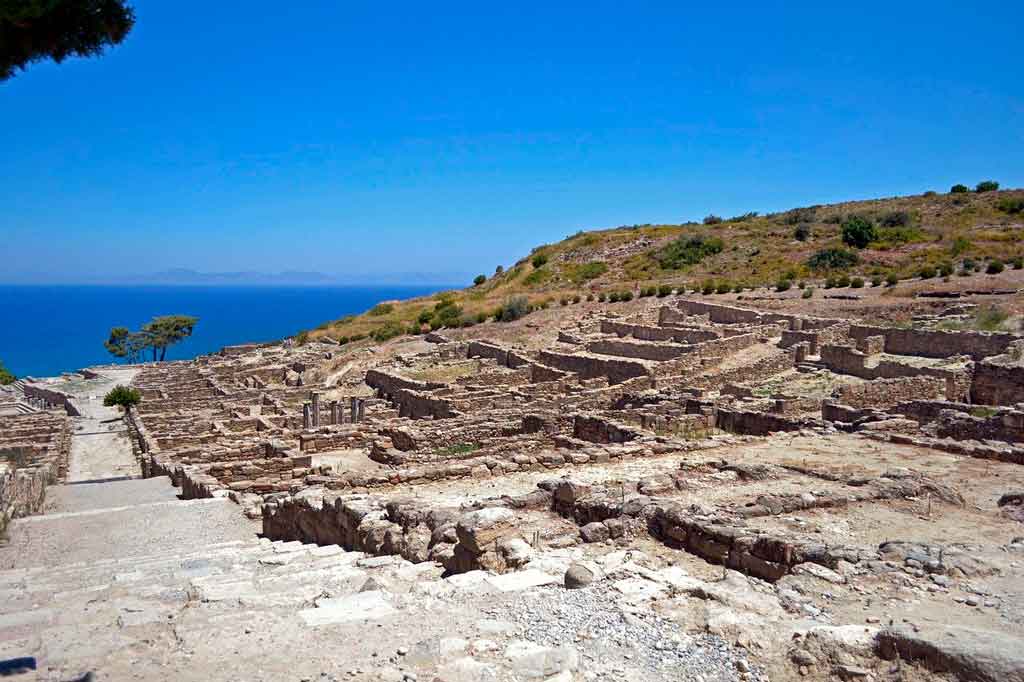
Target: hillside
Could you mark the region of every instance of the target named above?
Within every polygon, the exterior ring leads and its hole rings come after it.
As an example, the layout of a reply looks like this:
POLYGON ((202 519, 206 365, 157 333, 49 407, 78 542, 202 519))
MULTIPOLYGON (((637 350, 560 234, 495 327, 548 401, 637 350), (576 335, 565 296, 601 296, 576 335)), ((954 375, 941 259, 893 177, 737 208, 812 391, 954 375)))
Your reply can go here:
POLYGON ((635 225, 577 233, 559 242, 539 246, 508 269, 495 272, 476 285, 426 298, 384 302, 363 314, 326 323, 301 338, 330 338, 344 343, 370 336, 379 340, 446 327, 468 326, 491 319, 517 317, 531 309, 592 298, 628 295, 700 290, 710 296, 778 285, 781 279, 793 285, 844 286, 861 277, 868 286, 925 276, 949 276, 987 270, 994 260, 1012 269, 1024 255, 1024 189, 997 191, 957 191, 803 207, 766 215, 754 213, 728 218, 710 216, 702 222, 671 225, 635 225), (844 244, 843 235, 850 225, 868 225, 866 245, 844 244))

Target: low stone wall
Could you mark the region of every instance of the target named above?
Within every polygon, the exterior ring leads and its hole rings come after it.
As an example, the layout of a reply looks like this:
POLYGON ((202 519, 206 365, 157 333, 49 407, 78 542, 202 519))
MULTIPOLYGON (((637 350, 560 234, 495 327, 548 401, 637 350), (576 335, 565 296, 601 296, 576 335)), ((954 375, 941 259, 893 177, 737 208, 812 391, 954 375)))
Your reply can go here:
POLYGON ((1009 405, 1024 403, 1024 364, 1004 364, 993 362, 977 362, 974 368, 973 378, 970 390, 971 402, 989 405, 1009 405))
POLYGON ((734 433, 752 435, 766 435, 777 432, 797 431, 806 428, 818 427, 823 425, 819 420, 806 418, 802 419, 788 418, 767 413, 717 408, 716 423, 717 428, 734 433))
POLYGON ((397 390, 404 389, 414 391, 429 391, 444 388, 447 384, 421 381, 408 378, 374 369, 366 371, 365 383, 385 395, 393 395, 397 390))
POLYGON ((576 415, 574 418, 573 437, 593 443, 624 443, 635 439, 641 435, 624 424, 593 415, 576 415))
POLYGON ((601 377, 607 377, 610 383, 620 383, 634 377, 647 376, 651 373, 649 366, 642 361, 610 358, 587 354, 570 354, 544 350, 540 354, 539 359, 542 364, 561 370, 575 373, 585 379, 601 377))
POLYGON ((31 515, 41 512, 44 505, 47 485, 56 480, 56 473, 50 465, 20 469, 0 461, 0 538, 4 535, 9 522, 13 519, 31 515))
POLYGON ((835 398, 845 405, 855 408, 875 408, 884 409, 913 399, 941 399, 945 397, 947 388, 947 381, 942 378, 927 376, 914 376, 901 378, 872 380, 867 382, 840 386, 834 394, 835 398))
POLYGON ((80 412, 74 403, 72 397, 65 393, 47 388, 41 385, 33 383, 25 383, 23 389, 26 396, 43 401, 50 405, 63 407, 69 416, 80 416, 80 412))
POLYGON ((831 371, 870 380, 915 377, 935 377, 946 381, 945 394, 948 400, 955 401, 963 400, 968 397, 972 381, 971 371, 928 367, 916 367, 883 359, 873 366, 867 366, 868 355, 852 347, 839 345, 826 345, 821 348, 821 362, 831 371))
POLYGON ((661 362, 677 358, 693 350, 694 346, 690 346, 671 343, 647 341, 631 341, 605 339, 591 342, 586 345, 586 350, 592 353, 661 362))
POLYGON ((1009 345, 1020 338, 1012 334, 988 332, 904 329, 860 325, 851 325, 848 333, 851 338, 858 341, 871 336, 884 336, 884 352, 891 354, 938 358, 966 355, 977 361, 987 357, 1004 353, 1009 345))
POLYGON ((763 381, 768 378, 792 369, 796 363, 796 354, 794 350, 790 349, 773 353, 750 364, 737 367, 729 370, 709 372, 695 377, 687 383, 691 386, 710 390, 721 389, 729 384, 740 382, 747 383, 763 381))
POLYGON ((721 337, 722 332, 712 329, 704 329, 668 327, 663 327, 628 323, 612 320, 601 320, 600 331, 604 333, 613 333, 621 337, 630 336, 638 340, 653 341, 672 341, 680 343, 697 343, 721 337))

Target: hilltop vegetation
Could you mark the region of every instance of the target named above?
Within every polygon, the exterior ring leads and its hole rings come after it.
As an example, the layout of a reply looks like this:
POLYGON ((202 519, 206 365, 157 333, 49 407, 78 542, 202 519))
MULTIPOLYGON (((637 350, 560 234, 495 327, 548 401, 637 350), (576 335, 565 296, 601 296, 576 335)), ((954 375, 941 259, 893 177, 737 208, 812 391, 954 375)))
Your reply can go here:
POLYGON ((915 277, 927 278, 979 271, 995 274, 1007 267, 1021 267, 1024 256, 1024 190, 999 191, 995 181, 981 181, 973 189, 957 184, 947 193, 927 192, 921 195, 801 207, 774 214, 749 213, 729 218, 709 215, 702 221, 671 225, 636 225, 576 233, 557 243, 539 246, 507 270, 499 266, 492 276, 478 276, 468 288, 406 301, 382 302, 366 313, 326 323, 300 337, 300 341, 326 336, 344 343, 366 339, 382 341, 399 335, 518 318, 533 309, 588 300, 618 300, 649 295, 663 296, 682 291, 698 291, 709 295, 765 286, 785 290, 795 283, 820 286, 880 286, 915 277))

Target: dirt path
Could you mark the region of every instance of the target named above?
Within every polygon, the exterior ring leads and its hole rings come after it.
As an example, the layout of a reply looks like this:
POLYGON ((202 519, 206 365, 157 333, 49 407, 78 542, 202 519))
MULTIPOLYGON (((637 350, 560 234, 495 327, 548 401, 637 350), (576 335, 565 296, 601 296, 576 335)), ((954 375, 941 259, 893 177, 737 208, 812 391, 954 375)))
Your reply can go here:
POLYGON ((90 380, 69 390, 76 396, 75 404, 82 416, 73 418, 73 431, 67 481, 75 482, 139 476, 139 468, 133 453, 127 431, 118 408, 103 407, 103 397, 109 389, 118 384, 127 384, 138 370, 132 369, 112 369, 103 371, 103 378, 90 380))

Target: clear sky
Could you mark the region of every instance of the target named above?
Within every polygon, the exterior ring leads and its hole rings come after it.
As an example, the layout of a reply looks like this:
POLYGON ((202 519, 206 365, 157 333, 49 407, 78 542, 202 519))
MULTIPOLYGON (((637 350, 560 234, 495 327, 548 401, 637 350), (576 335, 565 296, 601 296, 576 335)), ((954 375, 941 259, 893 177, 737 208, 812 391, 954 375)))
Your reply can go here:
POLYGON ((699 3, 669 2, 512 3, 135 1, 138 23, 125 43, 97 59, 38 64, 0 86, 0 221, 5 281, 64 281, 182 267, 200 270, 312 270, 351 276, 369 272, 486 272, 580 229, 775 210, 836 200, 914 193, 992 178, 1009 187, 1024 186, 1024 2, 699 3))

